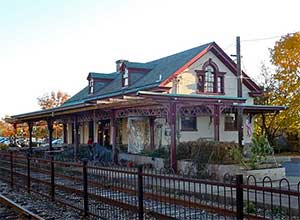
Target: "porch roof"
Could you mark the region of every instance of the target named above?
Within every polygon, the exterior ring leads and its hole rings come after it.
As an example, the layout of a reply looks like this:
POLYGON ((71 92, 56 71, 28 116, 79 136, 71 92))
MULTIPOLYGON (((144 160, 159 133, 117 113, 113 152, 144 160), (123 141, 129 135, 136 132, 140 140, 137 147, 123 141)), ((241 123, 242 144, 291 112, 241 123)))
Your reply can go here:
POLYGON ((215 103, 216 102, 220 103, 224 102, 239 103, 244 103, 246 100, 246 98, 242 98, 229 96, 213 95, 190 94, 175 94, 161 93, 145 91, 141 91, 137 92, 138 97, 139 96, 149 98, 155 98, 156 100, 160 100, 179 101, 177 102, 184 101, 192 101, 211 102, 215 103))
POLYGON ((285 106, 278 106, 262 105, 257 105, 251 104, 253 105, 247 104, 242 104, 241 106, 243 107, 244 111, 244 112, 251 113, 266 113, 279 112, 279 111, 287 109, 287 107, 285 106))

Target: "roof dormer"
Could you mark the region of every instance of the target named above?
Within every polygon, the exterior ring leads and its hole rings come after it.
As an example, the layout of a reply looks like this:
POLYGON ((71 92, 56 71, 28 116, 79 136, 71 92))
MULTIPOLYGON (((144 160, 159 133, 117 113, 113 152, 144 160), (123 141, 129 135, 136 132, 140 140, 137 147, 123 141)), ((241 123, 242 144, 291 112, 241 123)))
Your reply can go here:
POLYGON ((116 73, 112 73, 108 74, 100 73, 90 72, 87 78, 88 82, 88 94, 94 94, 96 87, 97 89, 102 88, 115 79, 117 75, 116 73))

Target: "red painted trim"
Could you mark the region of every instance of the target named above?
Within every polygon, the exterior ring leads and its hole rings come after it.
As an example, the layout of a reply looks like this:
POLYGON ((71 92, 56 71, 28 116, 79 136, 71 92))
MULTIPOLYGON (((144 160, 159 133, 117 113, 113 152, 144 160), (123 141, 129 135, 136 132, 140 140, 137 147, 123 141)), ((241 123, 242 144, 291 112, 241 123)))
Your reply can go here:
POLYGON ((186 69, 189 67, 200 58, 205 54, 208 52, 209 48, 208 46, 207 48, 202 51, 193 58, 180 68, 164 81, 160 84, 160 86, 164 86, 170 82, 171 82, 172 79, 176 77, 186 69))
POLYGON ((257 92, 255 91, 251 91, 250 93, 249 91, 249 96, 252 97, 258 97, 262 95, 262 91, 257 92))
MULTIPOLYGON (((215 43, 214 43, 210 46, 209 50, 213 53, 223 62, 226 67, 230 69, 233 74, 237 76, 237 72, 236 65, 232 59, 215 43)), ((250 78, 245 72, 242 72, 243 78, 244 76, 243 83, 250 91, 260 92, 261 90, 259 86, 253 81, 250 78)))
POLYGON ((150 149, 153 150, 155 149, 155 142, 154 137, 155 139, 154 135, 155 137, 155 127, 154 129, 155 123, 155 118, 153 117, 149 117, 149 121, 150 133, 150 149))
POLYGON ((227 73, 223 72, 220 72, 218 66, 215 62, 214 63, 210 57, 202 66, 202 70, 195 70, 195 71, 197 74, 196 82, 197 84, 197 88, 196 93, 200 94, 225 94, 224 89, 224 75, 227 73), (203 88, 199 89, 198 87, 200 76, 202 80, 205 84, 205 79, 206 69, 209 65, 213 67, 214 71, 214 77, 213 92, 210 92, 204 91, 204 85, 203 83, 203 88), (221 80, 221 92, 218 92, 218 78, 222 79, 221 80))
MULTIPOLYGON (((160 84, 160 86, 164 86, 168 83, 175 77, 176 77, 200 58, 209 51, 210 51, 220 59, 228 69, 230 69, 233 74, 237 75, 236 65, 232 59, 214 42, 209 46, 198 54, 188 62, 180 68, 164 81, 160 84)), ((244 76, 243 83, 251 92, 255 92, 258 94, 262 93, 260 88, 255 82, 250 79, 248 75, 243 72, 242 71, 243 78, 244 76)))

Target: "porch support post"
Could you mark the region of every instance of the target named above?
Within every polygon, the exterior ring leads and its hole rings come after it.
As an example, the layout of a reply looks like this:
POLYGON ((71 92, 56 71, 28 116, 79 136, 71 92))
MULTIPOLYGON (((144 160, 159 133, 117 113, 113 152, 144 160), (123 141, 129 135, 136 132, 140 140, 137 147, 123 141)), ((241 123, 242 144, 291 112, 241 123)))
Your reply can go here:
POLYGON ((31 156, 32 154, 32 136, 33 126, 33 122, 32 121, 28 121, 27 124, 28 124, 29 138, 29 152, 31 156))
POLYGON ((220 106, 218 105, 214 105, 213 117, 214 123, 214 139, 215 141, 219 141, 220 139, 220 106))
POLYGON ((51 153, 53 150, 52 144, 53 134, 53 121, 50 119, 47 120, 48 135, 49 143, 48 141, 49 145, 49 149, 51 153))
POLYGON ((94 130, 93 128, 94 134, 93 133, 94 140, 93 138, 93 143, 97 143, 98 141, 98 135, 97 126, 96 113, 94 109, 93 114, 93 126, 94 130))
POLYGON ((13 140, 15 147, 17 144, 17 123, 15 122, 13 123, 14 131, 14 140, 13 140))
POLYGON ((243 111, 242 107, 238 107, 237 110, 237 121, 238 135, 238 139, 239 147, 242 148, 244 144, 243 135, 243 111))
POLYGON ((169 113, 169 121, 171 132, 171 137, 170 154, 170 160, 171 164, 170 164, 172 169, 173 169, 176 174, 177 172, 177 167, 176 150, 176 103, 171 102, 170 104, 169 113))
POLYGON ((74 161, 78 160, 77 159, 77 153, 79 146, 79 131, 78 133, 79 127, 77 115, 75 115, 74 120, 74 127, 73 125, 74 129, 74 161))
POLYGON ((115 163, 119 162, 118 161, 117 149, 116 148, 117 142, 116 144, 117 136, 117 121, 115 115, 115 110, 111 110, 111 124, 112 140, 111 138, 112 142, 112 161, 115 163))
POLYGON ((155 149, 154 136, 154 125, 155 117, 149 117, 150 134, 150 149, 153 150, 155 149))
POLYGON ((68 139, 67 124, 65 123, 63 123, 63 143, 66 144, 68 143, 68 139))

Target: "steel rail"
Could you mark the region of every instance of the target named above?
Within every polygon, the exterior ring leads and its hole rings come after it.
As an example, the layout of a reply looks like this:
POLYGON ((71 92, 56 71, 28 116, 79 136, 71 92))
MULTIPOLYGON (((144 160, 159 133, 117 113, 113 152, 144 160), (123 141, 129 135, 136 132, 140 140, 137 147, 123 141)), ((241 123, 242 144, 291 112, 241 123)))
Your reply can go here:
POLYGON ((12 208, 16 212, 21 214, 21 216, 31 219, 36 220, 45 220, 45 219, 35 214, 19 205, 6 197, 0 194, 0 203, 6 206, 8 206, 12 208))

